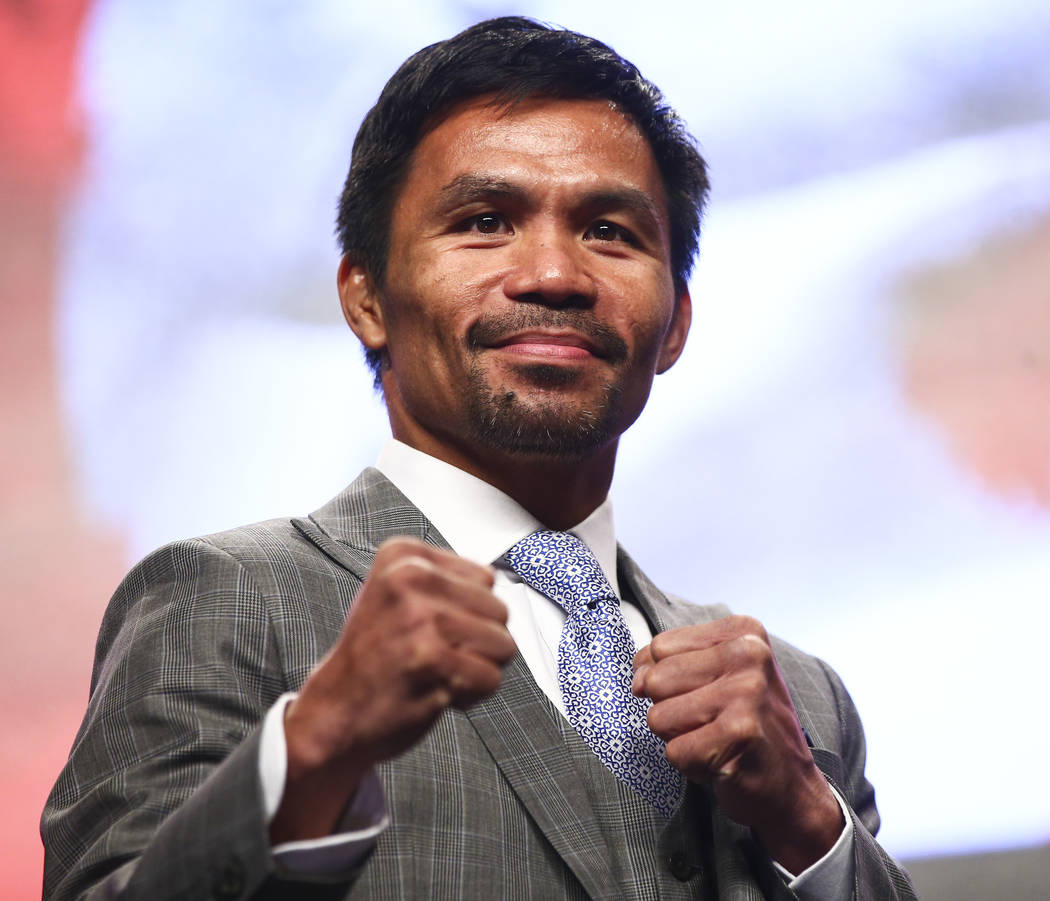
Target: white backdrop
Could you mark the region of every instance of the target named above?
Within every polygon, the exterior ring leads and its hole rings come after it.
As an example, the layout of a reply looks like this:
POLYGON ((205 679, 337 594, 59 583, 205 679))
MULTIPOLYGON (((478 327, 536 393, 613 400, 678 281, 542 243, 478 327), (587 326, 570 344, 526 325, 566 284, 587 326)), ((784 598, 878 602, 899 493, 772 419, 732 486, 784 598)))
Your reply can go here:
MULTIPOLYGON (((1043 637, 1050 622, 1050 455, 1009 490, 956 450, 949 425, 908 389, 917 354, 915 279, 979 254, 991 243, 1038 235, 1050 212, 1050 6, 1031 0, 967 0, 696 4, 604 2, 594 9, 550 3, 269 3, 161 2, 108 0, 94 10, 80 74, 91 131, 87 173, 64 239, 60 318, 62 381, 84 503, 97 520, 131 535, 136 556, 171 538, 314 508, 372 461, 388 430, 352 335, 341 322, 335 290, 334 206, 357 125, 388 76, 408 53, 488 15, 518 11, 588 32, 612 44, 662 87, 701 141, 715 185, 692 289, 696 310, 690 344, 680 365, 658 381, 648 411, 624 441, 614 495, 621 539, 662 586, 699 601, 724 602, 826 659, 842 673, 865 717, 887 848, 901 855, 1019 845, 1050 840, 1049 733, 1044 700, 1043 637)), ((1034 430, 1050 408, 1032 409, 1034 430)))

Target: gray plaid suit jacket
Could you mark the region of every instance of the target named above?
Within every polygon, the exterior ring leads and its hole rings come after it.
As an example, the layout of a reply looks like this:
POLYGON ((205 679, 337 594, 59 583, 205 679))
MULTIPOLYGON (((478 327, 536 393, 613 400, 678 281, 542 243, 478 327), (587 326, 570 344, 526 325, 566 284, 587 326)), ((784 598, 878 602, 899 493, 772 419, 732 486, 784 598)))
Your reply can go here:
MULTIPOLYGON (((376 470, 367 470, 352 486, 307 519, 275 520, 162 547, 137 565, 118 588, 100 629, 88 711, 43 814, 44 898, 204 899, 265 898, 697 898, 746 899, 793 897, 747 831, 723 816, 702 788, 691 785, 680 811, 666 821, 605 770, 536 686, 519 656, 508 668, 500 692, 466 712, 447 711, 419 746, 381 768, 392 821, 369 858, 338 879, 304 880, 282 870, 269 853, 258 773, 259 722, 280 693, 298 688, 338 635, 380 543, 401 534, 448 547, 432 525, 376 470)), ((857 899, 914 898, 908 878, 871 837, 879 826, 873 793, 863 774, 865 750, 859 719, 843 686, 828 666, 777 640, 776 653, 818 764, 855 810, 857 899)), ((694 606, 659 592, 621 551, 619 581, 659 630, 725 616, 726 609, 694 606)))

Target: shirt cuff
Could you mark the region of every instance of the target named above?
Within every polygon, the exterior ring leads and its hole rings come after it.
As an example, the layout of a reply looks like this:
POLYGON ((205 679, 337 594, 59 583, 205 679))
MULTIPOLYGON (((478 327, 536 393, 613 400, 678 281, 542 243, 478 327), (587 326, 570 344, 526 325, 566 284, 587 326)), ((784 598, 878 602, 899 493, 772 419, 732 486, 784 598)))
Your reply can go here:
POLYGON ((825 855, 796 876, 774 861, 774 865, 784 880, 801 901, 849 901, 853 893, 854 871, 854 827, 850 810, 837 789, 828 783, 843 813, 845 825, 837 841, 825 855))
MULTIPOLYGON (((375 845, 376 838, 389 826, 389 817, 382 785, 374 769, 369 769, 340 819, 336 833, 322 838, 282 843, 270 849, 274 859, 286 869, 305 875, 326 876, 349 871, 362 861, 375 845)), ((279 698, 267 713, 262 725, 260 737, 259 771, 262 788, 265 821, 269 825, 278 810, 283 794, 287 768, 287 752, 283 723, 286 706, 296 697, 296 693, 286 693, 279 698)))

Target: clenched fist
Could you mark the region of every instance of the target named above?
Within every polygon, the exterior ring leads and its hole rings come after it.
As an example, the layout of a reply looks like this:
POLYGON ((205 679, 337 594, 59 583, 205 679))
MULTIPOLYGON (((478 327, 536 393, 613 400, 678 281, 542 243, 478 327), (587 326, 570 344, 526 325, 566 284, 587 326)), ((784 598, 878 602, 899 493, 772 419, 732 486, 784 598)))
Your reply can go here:
POLYGON ((653 699, 648 715, 649 727, 665 741, 668 761, 693 781, 710 783, 720 806, 734 820, 753 829, 772 857, 796 875, 827 853, 843 829, 842 811, 811 754, 763 626, 750 617, 732 616, 709 623, 662 632, 635 656, 634 693, 653 699))
POLYGON ((285 717, 288 764, 285 792, 269 833, 274 842, 328 835, 365 772, 377 762, 396 756, 418 741, 447 707, 466 707, 498 690, 503 668, 515 654, 515 644, 506 628, 507 608, 492 592, 492 570, 413 539, 401 538, 385 542, 377 552, 370 574, 357 597, 337 643, 310 675, 296 700, 288 706, 285 717))

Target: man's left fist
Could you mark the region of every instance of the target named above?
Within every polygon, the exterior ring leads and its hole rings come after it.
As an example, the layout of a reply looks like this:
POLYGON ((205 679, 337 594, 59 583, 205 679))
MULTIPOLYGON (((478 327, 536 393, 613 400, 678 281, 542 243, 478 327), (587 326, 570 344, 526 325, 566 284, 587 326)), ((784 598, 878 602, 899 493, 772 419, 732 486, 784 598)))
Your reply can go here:
POLYGON ((633 693, 653 700, 647 719, 651 730, 665 741, 668 761, 693 781, 710 783, 720 806, 734 820, 753 829, 772 858, 796 875, 820 858, 833 846, 843 828, 842 811, 828 784, 814 762, 763 625, 751 617, 731 616, 710 623, 685 627, 658 634, 635 655, 633 693))

